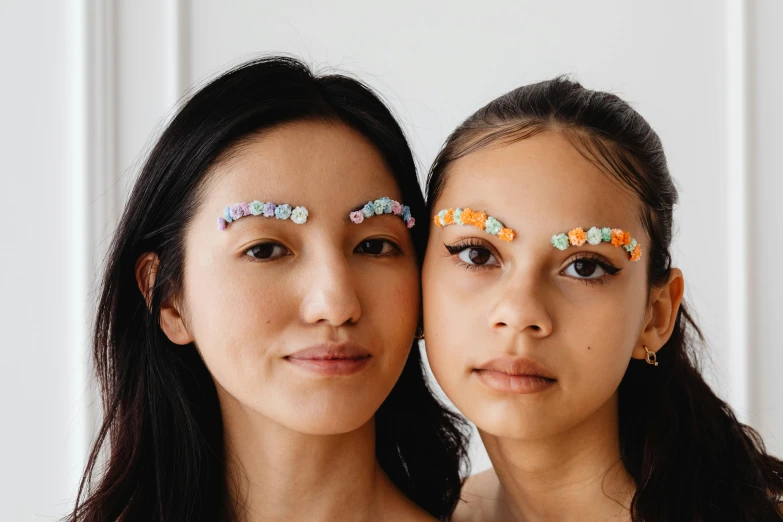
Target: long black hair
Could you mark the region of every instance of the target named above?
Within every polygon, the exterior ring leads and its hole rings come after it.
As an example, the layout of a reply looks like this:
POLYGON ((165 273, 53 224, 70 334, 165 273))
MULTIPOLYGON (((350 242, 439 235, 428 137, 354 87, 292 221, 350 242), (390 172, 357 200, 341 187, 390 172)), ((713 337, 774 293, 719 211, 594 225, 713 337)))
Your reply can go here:
MULTIPOLYGON (((104 419, 91 452, 72 513, 68 517, 72 522, 230 520, 237 517, 237 499, 231 499, 227 485, 222 423, 215 385, 194 345, 175 350, 159 326, 161 301, 181 291, 183 276, 184 233, 198 206, 209 167, 224 153, 251 134, 292 121, 313 120, 346 124, 364 135, 381 152, 414 216, 424 216, 425 207, 412 154, 402 131, 389 110, 370 89, 357 80, 341 75, 316 75, 304 64, 292 58, 272 57, 249 61, 219 76, 187 100, 157 141, 140 173, 114 237, 103 278, 94 330, 94 362, 102 396, 104 419), (137 286, 134 270, 138 257, 153 251, 160 259, 149 308, 137 286), (99 465, 104 454, 107 460, 102 470, 99 465)), ((467 447, 463 421, 442 407, 428 388, 418 347, 414 344, 400 378, 376 415, 376 456, 380 466, 401 491, 435 517, 446 518, 458 501, 461 483, 460 466, 467 447)), ((428 226, 410 229, 420 264, 427 241, 428 226)))
MULTIPOLYGON (((714 394, 700 374, 696 348, 704 341, 685 304, 680 307, 672 336, 658 353, 659 367, 632 360, 619 387, 619 437, 622 461, 637 488, 630 508, 633 522, 781 521, 777 503, 783 490, 783 462, 768 454, 756 431, 738 421, 728 405, 714 394)), ((648 290, 667 284, 670 277, 673 209, 679 196, 669 171, 661 140, 649 125, 627 102, 612 94, 589 90, 566 78, 559 77, 552 80, 524 86, 495 99, 467 119, 450 135, 430 170, 427 187, 429 212, 446 184, 449 165, 456 160, 493 143, 510 143, 549 130, 561 131, 587 159, 631 189, 639 199, 642 224, 652 240, 647 252, 648 290)))

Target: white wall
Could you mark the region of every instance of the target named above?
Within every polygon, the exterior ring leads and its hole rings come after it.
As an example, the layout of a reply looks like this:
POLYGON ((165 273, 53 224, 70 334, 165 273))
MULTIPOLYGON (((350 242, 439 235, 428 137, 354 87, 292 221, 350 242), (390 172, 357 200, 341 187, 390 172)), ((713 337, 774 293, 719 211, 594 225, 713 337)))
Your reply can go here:
POLYGON ((32 2, 1 3, 0 8, 0 53, 3 71, 0 89, 3 110, 0 128, 0 207, 4 219, 0 255, 0 401, 0 519, 11 521, 42 520, 41 515, 63 513, 81 471, 89 426, 81 391, 85 386, 84 357, 84 314, 88 300, 86 285, 86 249, 79 215, 85 205, 79 137, 82 105, 79 93, 77 42, 80 37, 76 5, 50 1, 47 10, 32 2))
MULTIPOLYGON (((0 383, 4 428, 0 435, 0 503, 8 520, 36 520, 64 513, 67 498, 72 495, 97 414, 87 377, 87 316, 85 307, 100 256, 144 151, 182 92, 231 64, 261 52, 297 54, 313 64, 353 72, 381 91, 401 118, 424 171, 447 135, 469 113, 499 94, 524 83, 571 72, 588 87, 613 91, 632 102, 660 133, 681 192, 674 260, 685 270, 689 298, 710 341, 709 380, 765 438, 778 454, 783 454, 783 387, 777 373, 783 368, 777 325, 783 308, 777 298, 783 289, 776 264, 783 252, 776 236, 781 134, 783 73, 782 9, 779 0, 663 0, 655 3, 602 0, 583 2, 511 0, 435 3, 401 0, 391 3, 335 1, 325 7, 303 0, 281 2, 180 0, 0 2, 0 47, 6 72, 0 92, 7 104, 0 136, 7 167, 0 177, 0 202, 7 218, 6 237, 0 258, 3 376, 0 383)), ((486 458, 478 444, 474 449, 475 468, 486 467, 486 458)))

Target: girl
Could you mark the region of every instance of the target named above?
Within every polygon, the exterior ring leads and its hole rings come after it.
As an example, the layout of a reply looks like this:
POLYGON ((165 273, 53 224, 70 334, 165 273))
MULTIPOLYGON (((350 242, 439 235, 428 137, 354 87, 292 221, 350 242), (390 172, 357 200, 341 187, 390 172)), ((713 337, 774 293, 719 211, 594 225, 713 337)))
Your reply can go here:
POLYGON ((671 265, 672 210, 678 198, 658 136, 638 113, 614 95, 591 91, 567 79, 560 78, 514 90, 483 107, 452 133, 433 165, 427 185, 432 227, 423 273, 426 346, 433 373, 451 400, 478 428, 495 469, 471 478, 453 520, 596 521, 779 521, 778 501, 783 490, 783 462, 767 454, 755 431, 739 423, 727 405, 711 391, 697 369, 695 347, 701 336, 682 300, 684 284, 682 272, 671 265))
POLYGON ((459 498, 459 465, 465 442, 460 422, 436 401, 425 383, 419 351, 411 349, 420 314, 419 266, 429 227, 414 223, 425 211, 412 156, 400 127, 377 97, 360 82, 341 76, 314 76, 301 62, 285 58, 267 58, 246 63, 217 78, 187 101, 155 145, 135 185, 115 237, 104 276, 94 334, 94 353, 105 413, 71 521, 357 520, 431 520, 449 515, 459 498), (104 451, 109 461, 99 466, 104 451))

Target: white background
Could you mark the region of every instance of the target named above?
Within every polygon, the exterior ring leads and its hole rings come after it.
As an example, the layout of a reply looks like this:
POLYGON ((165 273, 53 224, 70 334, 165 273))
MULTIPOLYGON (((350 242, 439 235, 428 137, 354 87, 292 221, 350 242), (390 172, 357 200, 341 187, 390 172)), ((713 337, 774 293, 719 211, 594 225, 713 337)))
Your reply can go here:
MULTIPOLYGON (((783 236, 778 218, 783 112, 783 4, 778 0, 545 1, 421 2, 331 1, 328 7, 305 1, 90 0, 0 1, 0 55, 2 59, 0 147, 0 206, 4 219, 0 258, 0 420, 0 521, 48 520, 62 515, 71 504, 99 413, 87 354, 94 279, 122 203, 146 150, 182 93, 229 65, 264 52, 296 54, 319 68, 352 72, 381 91, 403 123, 424 173, 448 133, 480 105, 521 84, 569 72, 589 88, 613 91, 633 103, 660 134, 681 192, 674 256, 686 274, 687 295, 710 342, 705 373, 720 395, 736 408, 741 418, 759 430, 775 453, 783 455, 783 385, 779 376, 783 360, 778 334, 783 286, 777 264, 783 256, 783 236)), ((488 465, 481 446, 473 447, 475 470, 488 465)))

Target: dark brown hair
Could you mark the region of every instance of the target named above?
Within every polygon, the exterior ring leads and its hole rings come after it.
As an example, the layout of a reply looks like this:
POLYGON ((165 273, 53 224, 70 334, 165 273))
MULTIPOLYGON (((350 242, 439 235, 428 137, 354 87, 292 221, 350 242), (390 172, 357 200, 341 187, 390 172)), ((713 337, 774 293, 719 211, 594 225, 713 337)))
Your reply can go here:
MULTIPOLYGON (((159 326, 161 301, 180 292, 183 277, 184 233, 196 211, 209 169, 219 157, 249 135, 293 121, 315 120, 347 124, 368 139, 384 158, 414 216, 423 215, 425 206, 412 155, 403 132, 388 109, 372 91, 357 80, 339 75, 316 76, 306 65, 294 59, 273 57, 247 62, 221 75, 187 100, 156 143, 139 175, 114 237, 103 278, 94 330, 93 356, 101 391, 104 416, 69 520, 75 522, 144 521, 184 522, 230 520, 236 517, 237 500, 229 497, 223 441, 223 426, 215 385, 194 345, 174 347, 159 326), (137 258, 145 252, 156 252, 160 261, 148 309, 134 277, 137 258), (105 466, 98 460, 103 451, 107 455, 105 466)), ((418 346, 414 343, 400 378, 376 415, 376 457, 382 469, 402 492, 434 516, 446 519, 457 503, 461 486, 460 467, 467 445, 463 420, 445 409, 428 388, 418 346)), ((427 242, 428 226, 410 229, 420 263, 427 242)))
MULTIPOLYGON (((680 307, 672 336, 659 352, 659 366, 654 368, 633 359, 619 387, 619 434, 622 462, 637 486, 630 509, 633 522, 783 521, 777 503, 783 490, 783 462, 768 454, 756 431, 738 421, 728 405, 714 394, 700 374, 696 348, 704 341, 685 304, 680 307)), ((640 202, 640 219, 652 242, 646 253, 649 289, 666 284, 670 277, 673 210, 679 196, 669 171, 661 140, 646 121, 627 103, 613 94, 589 90, 566 78, 560 78, 525 86, 498 97, 471 116, 450 135, 432 166, 428 179, 428 208, 430 212, 448 180, 448 168, 454 161, 486 146, 514 142, 544 131, 561 131, 586 158, 630 189, 640 202)))

